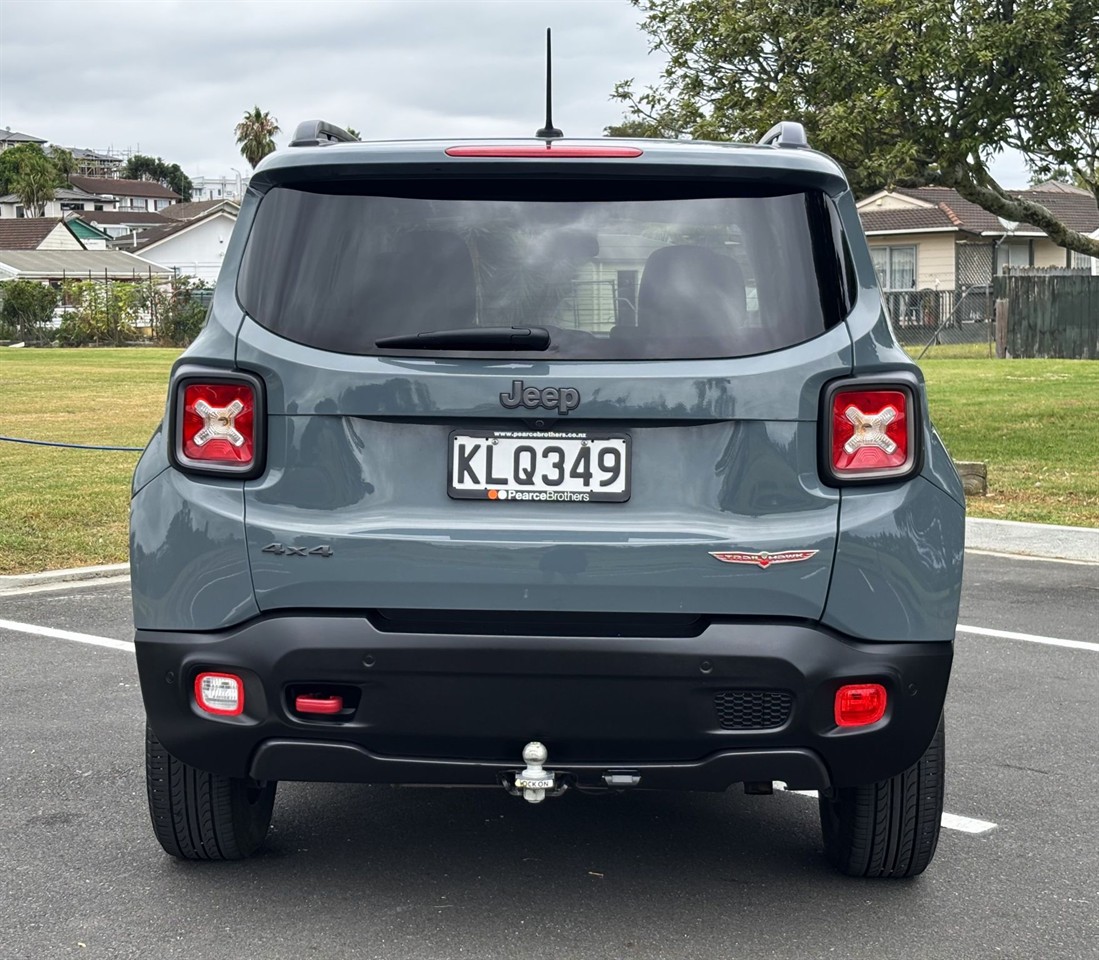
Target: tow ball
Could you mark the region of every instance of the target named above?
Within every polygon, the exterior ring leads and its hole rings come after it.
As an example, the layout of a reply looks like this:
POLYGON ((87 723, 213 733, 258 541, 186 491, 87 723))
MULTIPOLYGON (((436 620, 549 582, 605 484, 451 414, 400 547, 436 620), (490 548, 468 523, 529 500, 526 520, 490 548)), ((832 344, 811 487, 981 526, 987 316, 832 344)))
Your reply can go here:
POLYGON ((563 781, 558 785, 554 772, 545 770, 543 766, 548 758, 548 751, 542 743, 535 741, 527 744, 522 750, 522 758, 526 765, 525 769, 515 776, 512 784, 505 783, 511 793, 519 795, 528 802, 534 804, 540 803, 548 796, 560 796, 567 788, 567 783, 563 781))

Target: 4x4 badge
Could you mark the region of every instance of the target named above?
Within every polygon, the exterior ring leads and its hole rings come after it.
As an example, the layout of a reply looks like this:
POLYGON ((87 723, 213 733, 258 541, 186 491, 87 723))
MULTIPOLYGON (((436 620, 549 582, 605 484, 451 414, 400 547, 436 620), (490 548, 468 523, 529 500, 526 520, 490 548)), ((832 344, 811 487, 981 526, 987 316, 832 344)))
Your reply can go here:
POLYGON ((756 565, 763 569, 775 564, 789 563, 807 560, 817 554, 818 550, 796 550, 771 553, 764 551, 754 553, 750 552, 726 551, 710 552, 710 555, 721 562, 756 565))

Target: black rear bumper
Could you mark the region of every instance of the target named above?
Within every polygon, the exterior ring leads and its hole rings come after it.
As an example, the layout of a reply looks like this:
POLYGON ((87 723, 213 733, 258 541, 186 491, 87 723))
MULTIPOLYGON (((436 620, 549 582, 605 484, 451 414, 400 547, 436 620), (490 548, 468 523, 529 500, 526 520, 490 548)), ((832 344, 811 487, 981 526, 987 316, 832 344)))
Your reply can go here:
POLYGON ((490 785, 523 766, 519 756, 526 742, 540 739, 549 749, 547 769, 570 775, 582 785, 602 786, 607 772, 626 771, 640 778, 639 787, 720 790, 741 781, 783 780, 796 789, 846 786, 883 779, 913 765, 930 742, 943 707, 953 652, 952 643, 865 643, 817 627, 785 623, 712 623, 691 637, 527 636, 383 631, 362 615, 303 614, 265 617, 220 633, 136 632, 137 659, 147 714, 157 736, 176 757, 192 766, 229 776, 277 780, 490 785), (882 721, 865 728, 838 728, 833 717, 834 692, 841 684, 861 681, 882 683, 890 702, 882 721), (193 699, 194 678, 205 670, 234 672, 245 681, 245 706, 241 716, 208 716, 193 699), (310 719, 293 712, 293 692, 341 692, 349 706, 339 717, 310 719))

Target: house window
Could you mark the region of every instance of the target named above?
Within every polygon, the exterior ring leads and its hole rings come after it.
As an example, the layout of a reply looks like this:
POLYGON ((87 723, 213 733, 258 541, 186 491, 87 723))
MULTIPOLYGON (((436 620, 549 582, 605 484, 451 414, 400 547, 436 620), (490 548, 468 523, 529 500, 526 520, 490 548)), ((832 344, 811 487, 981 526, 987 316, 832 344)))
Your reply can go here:
POLYGON ((916 288, 917 273, 916 268, 916 253, 917 249, 915 245, 903 246, 874 246, 870 248, 873 261, 882 289, 889 290, 908 290, 916 288))
POLYGON ((999 245, 996 254, 996 268, 997 274, 1002 274, 1007 267, 1028 267, 1032 265, 1031 252, 1031 245, 1029 241, 1015 242, 1005 242, 999 245))

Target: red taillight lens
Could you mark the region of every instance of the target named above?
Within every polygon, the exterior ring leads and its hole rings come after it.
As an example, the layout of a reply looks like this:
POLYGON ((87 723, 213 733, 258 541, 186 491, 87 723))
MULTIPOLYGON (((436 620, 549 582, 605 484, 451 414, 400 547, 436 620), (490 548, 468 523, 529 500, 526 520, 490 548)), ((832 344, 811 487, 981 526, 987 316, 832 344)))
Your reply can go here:
POLYGON ((181 432, 181 452, 187 460, 245 466, 252 465, 255 455, 255 424, 256 400, 253 388, 246 383, 220 384, 188 383, 183 389, 181 432))
POLYGON ((915 454, 911 394, 905 389, 838 389, 832 396, 831 423, 831 470, 838 477, 886 477, 907 473, 912 467, 915 454))
POLYGON ((244 691, 242 678, 232 674, 205 672, 196 677, 194 689, 195 700, 200 709, 211 714, 225 716, 237 716, 243 712, 244 702, 244 691))
POLYGON ((869 684, 851 684, 840 687, 835 696, 834 716, 837 725, 843 727, 863 726, 878 722, 884 715, 887 703, 887 692, 881 684, 871 683, 869 684))

